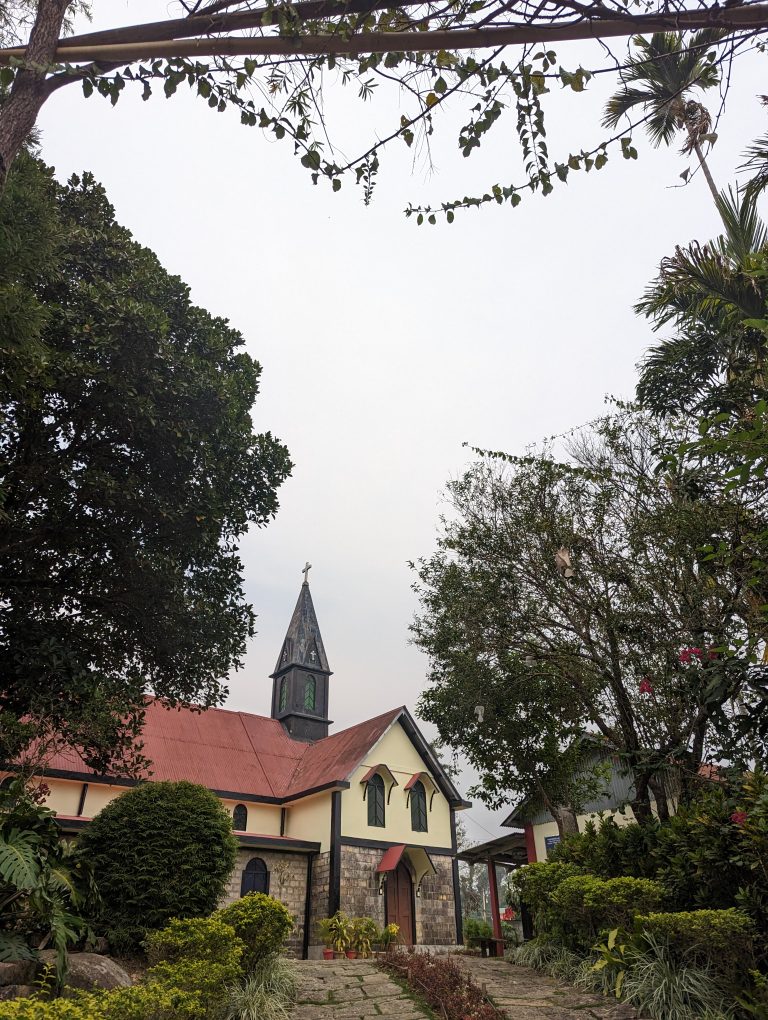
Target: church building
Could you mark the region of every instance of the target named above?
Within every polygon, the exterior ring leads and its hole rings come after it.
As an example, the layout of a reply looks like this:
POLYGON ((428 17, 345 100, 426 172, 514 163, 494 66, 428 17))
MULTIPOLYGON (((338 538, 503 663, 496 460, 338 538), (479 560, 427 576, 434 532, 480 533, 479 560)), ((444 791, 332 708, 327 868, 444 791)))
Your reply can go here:
MULTIPOLYGON (((401 706, 329 736, 331 672, 306 576, 273 672, 271 717, 221 709, 168 709, 159 701, 150 702, 142 735, 145 754, 153 764, 150 780, 188 780, 212 789, 231 814, 240 849, 225 903, 252 891, 264 891, 282 900, 297 920, 289 949, 297 956, 315 958, 322 952, 316 922, 340 909, 352 916, 371 916, 380 926, 394 921, 405 944, 451 945, 462 941, 456 842, 455 812, 467 807, 407 709, 401 706)), ((51 790, 48 802, 64 832, 77 833, 108 803, 137 781, 94 774, 72 750, 58 753, 46 766, 45 781, 51 790)))

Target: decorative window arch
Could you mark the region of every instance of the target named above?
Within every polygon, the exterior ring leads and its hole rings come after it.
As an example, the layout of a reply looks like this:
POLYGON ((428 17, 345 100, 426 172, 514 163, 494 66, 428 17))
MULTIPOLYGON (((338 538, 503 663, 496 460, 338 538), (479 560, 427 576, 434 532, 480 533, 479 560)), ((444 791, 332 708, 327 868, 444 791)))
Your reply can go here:
POLYGON ((268 894, 269 890, 270 876, 266 865, 263 859, 254 856, 247 864, 242 874, 241 883, 241 898, 250 893, 257 892, 268 894))
POLYGON ((233 829, 236 831, 243 832, 247 831, 248 816, 247 807, 243 804, 237 804, 233 811, 233 829))
POLYGON ((304 693, 304 710, 314 712, 316 708, 316 679, 314 676, 310 676, 305 680, 304 693))
POLYGON ((385 786, 383 778, 380 774, 376 773, 370 777, 367 783, 367 799, 368 821, 368 826, 385 827, 385 786))
POLYGON ((279 701, 279 710, 284 711, 287 706, 287 701, 288 689, 287 678, 283 677, 280 684, 279 701))
POLYGON ((412 787, 410 791, 411 826, 413 831, 422 832, 428 832, 426 793, 425 788, 420 779, 412 787))

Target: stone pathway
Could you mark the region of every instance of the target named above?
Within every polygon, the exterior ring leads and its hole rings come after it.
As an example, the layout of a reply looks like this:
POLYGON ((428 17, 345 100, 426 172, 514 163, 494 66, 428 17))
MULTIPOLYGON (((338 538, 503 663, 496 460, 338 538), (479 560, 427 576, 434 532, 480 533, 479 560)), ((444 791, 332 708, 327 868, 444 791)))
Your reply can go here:
POLYGON ((637 1015, 631 1007, 580 991, 571 986, 533 970, 516 966, 502 960, 463 956, 455 956, 479 986, 485 987, 486 993, 498 1008, 511 1020, 597 1020, 633 1020, 637 1015))
POLYGON ((299 1001, 291 1020, 369 1020, 373 1017, 395 1017, 399 1020, 427 1020, 427 1015, 403 992, 401 988, 369 960, 337 960, 333 961, 295 961, 300 977, 299 1001))

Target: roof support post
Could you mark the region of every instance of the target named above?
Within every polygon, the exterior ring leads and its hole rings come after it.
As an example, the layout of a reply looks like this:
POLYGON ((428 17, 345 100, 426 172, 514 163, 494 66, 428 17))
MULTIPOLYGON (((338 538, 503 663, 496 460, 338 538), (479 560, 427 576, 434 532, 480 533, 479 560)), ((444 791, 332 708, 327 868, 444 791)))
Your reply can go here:
POLYGON ((499 896, 495 865, 493 858, 489 856, 487 860, 490 900, 490 905, 492 917, 492 927, 494 940, 497 940, 497 947, 503 938, 501 923, 499 903, 499 896))

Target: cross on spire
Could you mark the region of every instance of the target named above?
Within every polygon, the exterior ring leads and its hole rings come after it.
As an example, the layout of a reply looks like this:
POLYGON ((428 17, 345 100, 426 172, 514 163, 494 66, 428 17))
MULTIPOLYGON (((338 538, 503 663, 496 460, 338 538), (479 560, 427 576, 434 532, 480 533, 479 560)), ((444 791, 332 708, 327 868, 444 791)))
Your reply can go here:
POLYGON ((302 571, 304 575, 304 583, 308 583, 308 576, 309 572, 313 565, 307 561, 302 571))

